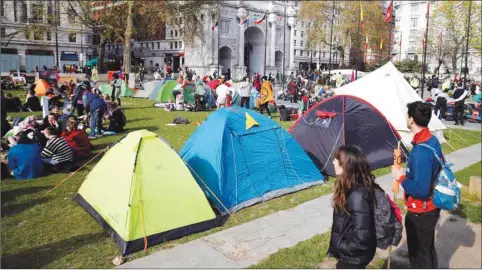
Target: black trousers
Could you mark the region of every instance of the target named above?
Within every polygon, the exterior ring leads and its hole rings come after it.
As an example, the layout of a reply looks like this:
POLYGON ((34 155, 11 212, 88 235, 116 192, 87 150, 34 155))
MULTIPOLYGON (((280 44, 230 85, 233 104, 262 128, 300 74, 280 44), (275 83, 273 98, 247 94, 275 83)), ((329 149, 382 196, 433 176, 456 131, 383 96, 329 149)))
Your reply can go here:
POLYGON ((260 104, 260 113, 263 114, 263 110, 266 109, 268 116, 271 116, 271 113, 268 106, 269 102, 267 102, 263 104, 260 104))
POLYGON ((405 218, 405 224, 409 257, 409 261, 412 268, 427 269, 434 269, 438 268, 437 257, 434 240, 435 240, 435 228, 440 216, 440 209, 438 209, 430 212, 419 214, 408 212, 405 218))
POLYGON ((454 112, 454 116, 455 124, 459 124, 459 123, 463 125, 464 123, 464 110, 465 104, 461 102, 457 102, 456 104, 455 102, 454 112))
POLYGON ((84 108, 83 104, 76 104, 77 113, 78 117, 82 116, 84 113, 84 108))
POLYGON ((240 106, 241 107, 245 106, 243 105, 245 104, 246 109, 249 109, 250 105, 250 97, 241 97, 240 106))
POLYGON ((345 263, 341 261, 338 261, 336 265, 336 269, 365 269, 367 265, 365 264, 353 264, 345 263))
POLYGON ((447 100, 444 98, 438 98, 435 107, 435 115, 437 115, 440 110, 440 114, 439 118, 441 118, 445 119, 445 117, 447 109, 447 100))

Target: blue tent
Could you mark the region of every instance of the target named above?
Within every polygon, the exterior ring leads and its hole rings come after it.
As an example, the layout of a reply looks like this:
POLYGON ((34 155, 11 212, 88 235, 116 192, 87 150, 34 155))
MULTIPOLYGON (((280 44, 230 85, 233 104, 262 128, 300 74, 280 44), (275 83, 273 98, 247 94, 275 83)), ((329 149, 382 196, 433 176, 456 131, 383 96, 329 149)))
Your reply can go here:
POLYGON ((168 80, 169 79, 163 79, 165 80, 161 80, 161 84, 157 84, 156 86, 151 92, 149 96, 149 99, 154 100, 157 96, 159 91, 162 87, 168 80))
POLYGON ((199 185, 205 192, 207 196, 223 215, 233 212, 245 207, 324 182, 323 177, 305 152, 289 133, 275 122, 254 111, 234 106, 233 107, 220 109, 212 113, 201 126, 196 129, 180 151, 180 155, 188 165, 199 185))

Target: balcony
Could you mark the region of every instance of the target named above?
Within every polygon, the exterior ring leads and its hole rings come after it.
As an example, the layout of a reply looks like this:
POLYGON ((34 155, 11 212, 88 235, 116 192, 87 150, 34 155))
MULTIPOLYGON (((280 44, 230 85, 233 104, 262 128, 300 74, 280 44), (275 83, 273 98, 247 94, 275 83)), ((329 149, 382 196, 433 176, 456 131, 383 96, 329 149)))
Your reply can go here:
POLYGON ((29 18, 28 21, 30 23, 34 23, 39 24, 43 23, 43 18, 29 18))

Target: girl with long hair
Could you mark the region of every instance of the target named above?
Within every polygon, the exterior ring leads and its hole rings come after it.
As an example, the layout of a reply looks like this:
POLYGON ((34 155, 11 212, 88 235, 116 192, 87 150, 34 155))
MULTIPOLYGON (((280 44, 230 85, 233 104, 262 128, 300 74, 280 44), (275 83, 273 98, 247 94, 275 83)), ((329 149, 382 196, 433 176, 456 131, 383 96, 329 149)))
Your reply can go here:
POLYGON ((375 255, 377 244, 374 215, 375 195, 375 189, 380 188, 375 182, 375 176, 371 173, 370 166, 366 158, 359 148, 352 146, 341 146, 338 150, 333 161, 337 178, 333 199, 333 221, 330 244, 328 253, 339 261, 336 266, 339 269, 363 269, 368 265, 375 255))

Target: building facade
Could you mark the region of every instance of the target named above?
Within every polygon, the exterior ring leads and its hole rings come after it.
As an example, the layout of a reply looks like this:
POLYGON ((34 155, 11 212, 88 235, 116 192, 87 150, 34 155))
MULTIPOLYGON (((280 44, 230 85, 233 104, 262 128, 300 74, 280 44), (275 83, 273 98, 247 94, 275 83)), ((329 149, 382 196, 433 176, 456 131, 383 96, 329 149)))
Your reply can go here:
MULTIPOLYGON (((412 1, 394 1, 394 12, 395 24, 393 36, 394 36, 391 52, 392 52, 392 61, 396 62, 405 59, 410 59, 422 62, 423 58, 422 40, 425 32, 427 21, 426 17, 427 9, 427 1, 412 1)), ((474 54, 470 48, 470 53, 468 58, 468 68, 470 74, 476 74, 481 72, 481 57, 474 54)), ((458 70, 454 72, 450 60, 446 61, 445 65, 441 66, 441 73, 447 69, 452 73, 460 72, 460 68, 465 67, 464 56, 457 65, 458 70)), ((436 58, 428 52, 427 55, 427 64, 430 71, 433 71, 438 65, 436 58)), ((430 1, 430 21, 438 2, 436 1, 430 1)), ((436 36, 429 32, 429 36, 432 38, 441 34, 443 39, 443 29, 437 29, 436 36)), ((461 16, 461 19, 466 20, 468 16, 461 16)), ((429 27, 430 30, 437 28, 429 27)))
POLYGON ((2 52, 0 58, 1 65, 0 71, 5 72, 18 69, 33 72, 37 66, 40 70, 45 66, 50 69, 59 66, 75 64, 81 66, 97 55, 97 51, 95 47, 99 40, 90 30, 85 28, 77 21, 73 12, 68 9, 66 5, 60 5, 59 1, 49 0, 44 1, 22 0, 11 1, 1 0, 1 48, 2 52), (34 28, 38 30, 32 31, 25 30, 34 28))

